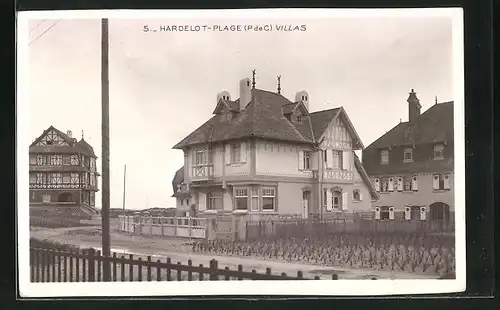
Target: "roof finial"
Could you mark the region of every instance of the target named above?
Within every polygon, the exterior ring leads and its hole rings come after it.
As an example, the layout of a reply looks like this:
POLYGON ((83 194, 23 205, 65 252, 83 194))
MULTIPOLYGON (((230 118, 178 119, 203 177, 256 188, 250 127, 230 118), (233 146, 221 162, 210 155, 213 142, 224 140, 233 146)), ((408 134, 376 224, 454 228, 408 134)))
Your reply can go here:
POLYGON ((255 84, 256 84, 255 80, 256 70, 254 70, 256 69, 252 70, 252 77, 253 75, 252 80, 252 88, 255 89, 255 84))
POLYGON ((435 104, 437 104, 438 103, 437 94, 435 97, 435 104))
POLYGON ((277 75, 278 86, 277 91, 278 89, 278 94, 282 93, 281 92, 281 84, 280 86, 281 75, 279 75, 278 77, 277 75))
POLYGON ((84 132, 82 129, 81 136, 82 141, 84 138, 84 132))

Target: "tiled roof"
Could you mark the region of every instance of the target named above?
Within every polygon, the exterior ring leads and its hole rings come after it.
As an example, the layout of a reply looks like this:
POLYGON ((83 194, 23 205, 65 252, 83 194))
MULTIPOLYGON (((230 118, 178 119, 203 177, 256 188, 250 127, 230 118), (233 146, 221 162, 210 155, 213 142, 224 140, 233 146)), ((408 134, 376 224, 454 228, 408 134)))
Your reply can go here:
POLYGON ((177 170, 172 181, 173 192, 176 193, 177 191, 177 186, 183 183, 184 181, 184 166, 177 170))
POLYGON ((387 164, 381 164, 378 162, 375 164, 369 164, 365 162, 363 163, 366 170, 370 175, 391 174, 396 174, 403 173, 401 174, 412 173, 432 173, 449 172, 454 171, 454 161, 453 157, 449 157, 442 160, 432 160, 409 162, 411 163, 403 162, 391 162, 387 164))
POLYGON ((340 108, 335 108, 327 110, 326 110, 310 113, 310 116, 315 137, 317 141, 325 131, 333 118, 336 116, 339 111, 340 108))
MULTIPOLYGON (((219 114, 215 115, 185 138, 173 147, 179 149, 190 145, 229 140, 247 137, 255 137, 285 141, 303 143, 315 143, 317 138, 321 136, 338 110, 338 108, 319 112, 311 113, 310 116, 304 116, 301 123, 289 121, 282 112, 291 112, 295 107, 297 103, 292 102, 280 94, 258 89, 252 89, 252 100, 243 111, 233 113, 232 119, 227 119, 225 115, 219 114)), ((240 99, 233 102, 236 108, 240 99)))
POLYGON ((379 195, 376 191, 375 187, 374 186, 370 180, 368 175, 363 167, 361 162, 358 156, 354 153, 353 152, 355 159, 355 167, 359 172, 366 186, 368 187, 372 200, 377 200, 379 199, 379 195))
POLYGON ((77 141, 75 138, 71 138, 63 132, 52 126, 47 129, 30 145, 29 150, 30 153, 51 153, 70 154, 79 153, 96 158, 95 154, 92 147, 82 138, 80 141, 76 142, 77 141), (48 132, 54 130, 69 146, 51 145, 44 145, 42 146, 37 144, 48 132))
POLYGON ((404 122, 397 125, 366 148, 363 151, 363 166, 370 175, 407 173, 444 172, 449 172, 454 170, 453 148, 454 142, 453 101, 436 104, 420 115, 414 123, 404 122), (441 142, 445 144, 445 158, 442 160, 432 160, 432 145, 437 142, 441 142), (385 164, 380 164, 380 150, 385 148, 392 148, 391 154, 395 152, 399 154, 396 160, 391 160, 385 164), (404 146, 416 146, 414 157, 419 156, 412 162, 404 162, 402 157, 404 146))
POLYGON ((405 145, 415 145, 428 143, 452 141, 454 137, 453 112, 453 101, 434 105, 419 116, 417 120, 413 123, 407 122, 400 123, 367 147, 367 150, 376 148, 377 149, 405 145))
POLYGON ((96 159, 96 156, 93 150, 92 146, 90 146, 83 138, 78 142, 77 142, 75 146, 79 147, 82 151, 82 153, 88 156, 95 157, 96 159))

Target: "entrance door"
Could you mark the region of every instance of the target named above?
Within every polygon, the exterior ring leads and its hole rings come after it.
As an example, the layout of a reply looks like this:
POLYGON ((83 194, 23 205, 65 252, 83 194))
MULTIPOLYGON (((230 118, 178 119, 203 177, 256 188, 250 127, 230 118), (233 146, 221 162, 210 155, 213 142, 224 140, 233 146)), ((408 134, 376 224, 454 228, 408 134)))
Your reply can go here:
POLYGON ((309 208, 310 192, 306 192, 308 191, 304 192, 303 193, 302 210, 302 217, 307 220, 309 212, 309 208))

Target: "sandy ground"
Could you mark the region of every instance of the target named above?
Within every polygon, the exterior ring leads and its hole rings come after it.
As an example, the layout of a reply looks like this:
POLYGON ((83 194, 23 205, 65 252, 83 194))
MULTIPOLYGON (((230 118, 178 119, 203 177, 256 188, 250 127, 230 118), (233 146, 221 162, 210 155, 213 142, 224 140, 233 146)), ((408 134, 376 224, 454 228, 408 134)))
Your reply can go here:
MULTIPOLYGON (((161 237, 135 236, 118 232, 112 227, 111 238, 111 251, 116 252, 118 256, 132 254, 136 257, 142 257, 151 256, 154 261, 159 259, 163 261, 168 257, 174 262, 179 262, 186 264, 190 258, 195 266, 202 264, 207 267, 211 259, 218 260, 219 268, 228 267, 232 270, 236 270, 239 264, 243 265, 243 271, 250 271, 254 269, 260 273, 264 273, 267 267, 271 268, 273 274, 279 274, 283 272, 291 276, 296 275, 297 271, 302 271, 305 278, 314 278, 317 274, 322 279, 331 279, 332 273, 337 273, 340 279, 364 279, 374 276, 380 279, 422 279, 437 278, 438 276, 426 275, 406 272, 378 271, 362 269, 322 266, 298 263, 292 263, 275 260, 266 260, 259 258, 227 256, 208 255, 199 253, 193 253, 191 245, 186 243, 190 240, 161 237)), ((88 227, 48 229, 31 227, 31 237, 74 244, 83 248, 90 247, 100 249, 101 245, 100 226, 86 226, 88 227)))

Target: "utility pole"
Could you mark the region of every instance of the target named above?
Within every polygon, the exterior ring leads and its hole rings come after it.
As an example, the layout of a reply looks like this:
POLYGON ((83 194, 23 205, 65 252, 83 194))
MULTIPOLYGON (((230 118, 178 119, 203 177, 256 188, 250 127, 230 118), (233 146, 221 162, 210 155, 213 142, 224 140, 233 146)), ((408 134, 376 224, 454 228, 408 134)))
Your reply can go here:
MULTIPOLYGON (((110 155, 109 132, 109 74, 108 70, 109 58, 109 53, 108 49, 109 45, 108 30, 108 19, 104 18, 101 21, 101 75, 102 111, 102 253, 104 257, 110 257, 110 222, 109 218, 110 198, 110 155)), ((107 282, 111 281, 110 262, 108 261, 103 261, 103 280, 107 282)))
POLYGON ((124 176, 123 193, 123 213, 125 216, 125 209, 126 193, 125 195, 126 189, 126 163, 124 166, 124 176))

